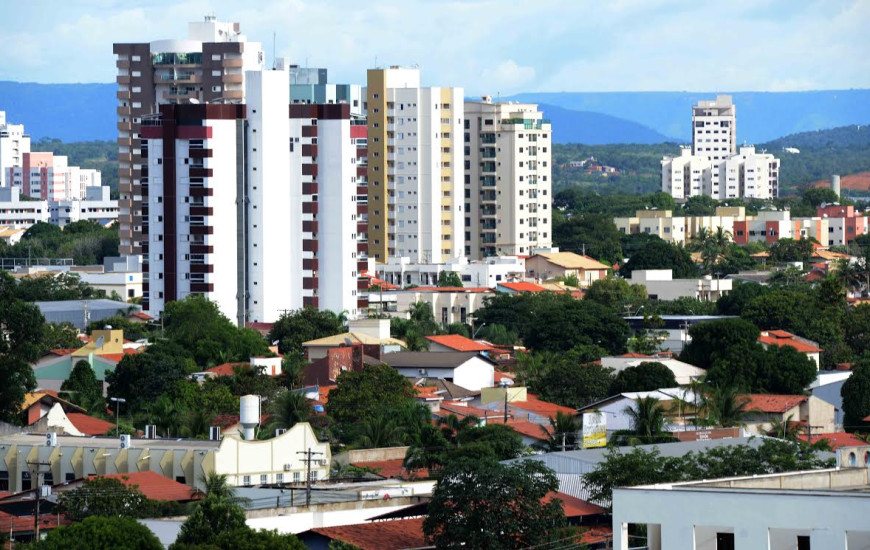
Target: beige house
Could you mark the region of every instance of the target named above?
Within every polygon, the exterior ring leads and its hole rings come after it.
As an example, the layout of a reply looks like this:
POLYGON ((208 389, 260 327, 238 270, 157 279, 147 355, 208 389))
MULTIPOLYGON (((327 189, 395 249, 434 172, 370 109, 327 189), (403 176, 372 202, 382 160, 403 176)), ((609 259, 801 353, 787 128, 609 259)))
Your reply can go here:
POLYGON ((835 431, 835 406, 814 396, 796 395, 747 394, 738 396, 738 400, 747 401, 743 409, 747 413, 743 421, 746 432, 750 434, 761 435, 769 433, 775 426, 796 423, 803 433, 811 432, 816 433, 827 433, 835 431))
POLYGON ((553 279, 557 277, 576 276, 582 286, 587 286, 597 280, 605 278, 610 267, 588 256, 578 254, 571 252, 559 252, 557 248, 552 252, 538 252, 526 260, 526 271, 528 276, 541 280, 553 279))

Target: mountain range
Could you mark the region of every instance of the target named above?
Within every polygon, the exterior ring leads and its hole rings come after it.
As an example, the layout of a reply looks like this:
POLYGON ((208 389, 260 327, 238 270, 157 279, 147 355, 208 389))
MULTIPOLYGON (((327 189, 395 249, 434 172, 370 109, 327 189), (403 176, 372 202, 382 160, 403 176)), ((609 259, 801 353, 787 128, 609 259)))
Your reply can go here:
MULTIPOLYGON (((716 93, 684 92, 611 92, 593 93, 562 92, 558 93, 526 93, 500 98, 505 101, 531 102, 540 104, 545 116, 553 122, 553 138, 555 143, 583 143, 591 145, 627 143, 650 144, 668 142, 688 142, 691 138, 691 106, 701 99, 715 99, 716 93)), ((53 137, 68 142, 116 139, 116 84, 43 84, 2 81, 0 85, 0 110, 7 111, 7 121, 24 124, 33 138, 53 137)), ((797 92, 739 92, 731 94, 737 106, 737 132, 739 143, 762 143, 790 134, 856 124, 870 124, 870 89, 797 92)))

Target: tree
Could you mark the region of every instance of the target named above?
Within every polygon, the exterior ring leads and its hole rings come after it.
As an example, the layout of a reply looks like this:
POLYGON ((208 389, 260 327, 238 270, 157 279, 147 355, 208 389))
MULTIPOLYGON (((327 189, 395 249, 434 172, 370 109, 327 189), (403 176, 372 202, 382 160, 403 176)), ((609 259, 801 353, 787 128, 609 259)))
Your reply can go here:
POLYGON ((640 397, 635 400, 634 407, 627 406, 624 410, 625 414, 628 416, 634 436, 639 438, 643 443, 651 443, 663 434, 665 421, 664 415, 664 411, 658 399, 654 397, 640 397))
POLYGON ((78 360, 66 381, 61 384, 61 392, 64 392, 67 399, 72 402, 87 409, 98 410, 104 405, 103 390, 103 384, 97 378, 90 364, 85 360, 78 360))
POLYGON ((549 417, 550 431, 542 427, 542 432, 546 435, 546 439, 535 444, 534 447, 547 452, 553 452, 577 449, 582 442, 582 417, 569 415, 558 411, 556 417, 549 417))
POLYGON ((25 393, 35 390, 36 382, 30 363, 36 362, 40 355, 43 336, 44 319, 40 311, 35 305, 26 303, 16 297, 16 281, 7 271, 0 271, 0 380, 4 380, 0 387, 0 421, 20 423, 19 416, 25 393))
POLYGON ((786 238, 782 238, 772 244, 769 252, 770 261, 775 262, 808 262, 813 252, 813 247, 812 242, 807 239, 801 239, 797 240, 786 238))
POLYGON ((278 341, 279 352, 283 354, 303 352, 302 343, 309 341, 342 333, 345 329, 345 320, 344 315, 338 315, 333 312, 310 307, 288 312, 281 315, 274 325, 269 334, 269 342, 278 341))
POLYGON ((843 401, 844 423, 845 428, 850 431, 865 430, 870 426, 870 422, 863 421, 870 415, 870 359, 863 359, 854 366, 852 374, 845 382, 840 390, 843 401))
POLYGON ((17 293, 19 298, 28 302, 37 301, 52 301, 84 299, 106 297, 105 291, 98 290, 83 282, 78 273, 56 273, 49 276, 33 276, 23 277, 20 282, 17 293))
POLYGON ((671 269, 675 278, 692 278, 697 276, 698 271, 692 260, 691 255, 684 249, 661 240, 653 241, 630 257, 628 262, 620 268, 620 275, 627 278, 635 269, 671 269))
POLYGON ((760 333, 757 327, 750 322, 742 319, 720 319, 696 324, 690 327, 689 332, 691 340, 684 348, 680 356, 682 361, 704 368, 710 368, 717 353, 737 346, 756 343, 760 333))
POLYGON ((546 350, 558 352, 565 352, 578 345, 598 346, 613 354, 624 353, 628 336, 630 330, 626 322, 612 310, 600 304, 583 300, 575 300, 564 294, 553 294, 551 298, 540 301, 542 308, 531 312, 531 316, 521 331, 522 340, 527 347, 534 350, 546 350))
POLYGON ((451 271, 441 271, 438 276, 437 283, 437 287, 448 287, 461 288, 463 285, 462 281, 458 273, 451 271))
POLYGON ((746 306, 756 298, 765 294, 770 290, 766 287, 756 283, 748 283, 740 281, 735 281, 730 292, 720 297, 717 302, 717 308, 720 315, 736 316, 741 315, 746 306))
POLYGON ((578 215, 574 215, 558 224, 554 217, 553 232, 553 241, 563 250, 584 253, 605 263, 613 264, 622 260, 621 234, 615 225, 611 216, 599 213, 585 213, 578 215))
POLYGON ((200 492, 211 498, 225 500, 237 504, 248 504, 248 499, 243 497, 239 497, 235 486, 231 485, 226 474, 220 474, 213 472, 201 475, 198 479, 199 485, 202 487, 200 492))
POLYGON ((702 421, 706 426, 719 427, 730 427, 741 426, 749 411, 745 410, 749 402, 749 398, 739 395, 738 389, 733 386, 710 385, 701 397, 701 404, 699 413, 702 417, 702 421))
POLYGON ((58 493, 58 507, 70 520, 75 522, 80 521, 89 516, 122 517, 141 517, 148 508, 148 499, 135 486, 128 488, 122 481, 113 478, 95 477, 85 480, 81 486, 75 489, 58 493))
POLYGON ((338 422, 353 423, 372 416, 383 402, 395 405, 412 402, 416 392, 409 380, 387 365, 365 366, 361 371, 342 371, 336 381, 338 386, 331 391, 326 407, 327 413, 338 422))
POLYGON ((78 329, 71 323, 66 322, 62 323, 46 323, 43 335, 42 352, 45 353, 54 349, 77 349, 81 346, 81 342, 78 338, 78 329))
POLYGON ((855 357, 861 357, 870 352, 870 305, 866 304, 862 304, 847 311, 843 324, 844 330, 844 338, 845 342, 850 348, 855 357))
POLYGON ((566 524, 560 501, 555 500, 543 505, 541 501, 549 492, 557 490, 558 482, 552 471, 538 461, 524 461, 514 465, 503 465, 490 460, 479 463, 468 460, 459 460, 449 465, 433 493, 428 515, 423 524, 424 532, 438 548, 454 548, 507 549, 532 546, 546 542, 549 532, 566 524))
POLYGON ((240 530, 248 530, 245 521, 245 514, 241 507, 227 499, 216 496, 208 496, 198 502, 194 510, 182 525, 175 545, 216 544, 222 534, 240 530))
POLYGON ((285 390, 280 393, 269 403, 268 410, 271 416, 269 424, 269 430, 274 433, 274 430, 281 429, 288 430, 298 423, 307 421, 313 412, 311 404, 303 392, 285 390))
POLYGON ((532 385, 542 399, 564 406, 575 408, 579 408, 604 398, 608 396, 613 380, 612 369, 594 363, 584 364, 574 361, 569 357, 564 357, 554 363, 550 364, 532 385))
POLYGON ((255 530, 247 528, 223 532, 215 538, 215 545, 222 549, 233 550, 307 550, 306 546, 292 533, 280 534, 274 530, 255 530))
POLYGON ((71 548, 134 548, 138 550, 161 550, 165 547, 149 528, 128 517, 103 517, 95 516, 86 518, 81 522, 51 530, 45 538, 34 545, 36 550, 65 550, 71 548))
MULTIPOLYGON (((507 460, 521 456, 525 448, 520 435, 509 425, 499 424, 487 424, 483 426, 477 426, 470 429, 465 437, 465 444, 456 451, 466 451, 475 447, 488 450, 487 454, 492 456, 497 460, 507 460)), ((461 452, 455 452, 447 458, 456 458, 461 456, 461 452)))
POLYGON ((659 315, 644 312, 643 328, 637 331, 636 335, 630 343, 630 347, 633 352, 648 355, 652 355, 659 352, 662 344, 668 337, 668 331, 664 329, 665 323, 659 315))
POLYGON ((486 325, 481 328, 479 328, 478 337, 496 345, 512 346, 516 344, 518 339, 518 334, 514 331, 508 330, 504 325, 496 324, 491 325, 486 325))
POLYGON ((177 382, 185 378, 187 371, 185 365, 179 356, 162 353, 154 348, 150 348, 142 353, 125 355, 113 371, 106 373, 106 380, 109 384, 108 391, 109 396, 125 398, 129 407, 135 410, 155 401, 162 395, 169 393, 174 387, 177 382))
POLYGON ((379 412, 372 416, 363 417, 359 429, 360 433, 357 443, 361 448, 372 448, 391 447, 400 445, 402 441, 402 429, 389 415, 379 412))
POLYGON ((614 380, 609 393, 613 395, 628 392, 650 391, 662 388, 671 388, 677 386, 674 374, 668 367, 661 363, 653 361, 647 362, 645 361, 636 366, 630 366, 618 373, 614 380))
POLYGON ((803 201, 815 209, 823 203, 831 204, 840 202, 840 198, 832 189, 825 187, 808 187, 803 193, 803 201))
POLYGON ((595 280, 586 290, 584 298, 608 307, 621 314, 625 313, 627 309, 636 310, 647 298, 646 287, 642 285, 631 284, 623 278, 607 277, 609 278, 595 280))

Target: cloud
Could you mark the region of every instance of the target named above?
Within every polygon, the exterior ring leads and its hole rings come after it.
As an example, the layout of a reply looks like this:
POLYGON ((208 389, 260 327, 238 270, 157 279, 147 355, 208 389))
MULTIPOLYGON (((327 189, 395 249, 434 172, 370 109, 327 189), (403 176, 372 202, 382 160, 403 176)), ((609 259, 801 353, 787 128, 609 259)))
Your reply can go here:
POLYGON ((499 63, 496 67, 484 69, 480 76, 480 81, 489 86, 494 92, 509 93, 521 91, 525 85, 531 84, 535 78, 536 72, 535 68, 528 66, 520 66, 514 60, 510 59, 499 63))

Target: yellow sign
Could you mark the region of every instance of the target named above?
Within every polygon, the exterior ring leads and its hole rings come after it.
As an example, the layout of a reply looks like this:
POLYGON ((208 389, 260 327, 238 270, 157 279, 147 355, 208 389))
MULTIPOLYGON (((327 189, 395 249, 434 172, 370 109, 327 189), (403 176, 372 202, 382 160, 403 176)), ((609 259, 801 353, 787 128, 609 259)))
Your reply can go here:
POLYGON ((604 413, 596 412, 583 414, 583 449, 592 448, 603 447, 607 445, 606 422, 606 418, 604 413))

